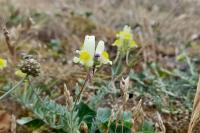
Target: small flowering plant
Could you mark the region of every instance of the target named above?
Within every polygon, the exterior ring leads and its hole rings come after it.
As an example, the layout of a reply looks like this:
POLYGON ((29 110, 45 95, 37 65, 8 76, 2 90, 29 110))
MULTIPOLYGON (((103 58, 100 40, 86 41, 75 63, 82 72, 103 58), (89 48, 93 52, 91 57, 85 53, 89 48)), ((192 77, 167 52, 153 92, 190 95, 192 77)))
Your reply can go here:
MULTIPOLYGON (((117 35, 118 39, 114 43, 118 48, 118 52, 120 55, 119 61, 112 64, 108 54, 105 49, 105 43, 101 40, 96 44, 95 40, 95 36, 86 35, 83 45, 80 50, 77 50, 77 56, 73 60, 75 63, 80 64, 86 68, 87 68, 88 72, 84 82, 80 87, 78 85, 79 94, 74 96, 70 94, 70 91, 64 83, 64 93, 65 101, 66 105, 62 105, 51 99, 48 96, 44 97, 39 95, 42 94, 42 90, 34 86, 31 81, 35 77, 40 76, 40 70, 41 66, 37 59, 30 55, 24 55, 15 72, 15 75, 22 78, 18 83, 14 85, 6 92, 0 96, 0 100, 4 98, 10 94, 15 97, 18 101, 35 114, 36 119, 29 117, 24 117, 17 120, 17 123, 21 125, 32 125, 36 124, 38 129, 39 128, 44 125, 48 125, 53 131, 61 133, 84 133, 103 132, 107 133, 111 132, 120 133, 131 133, 132 124, 132 113, 127 111, 126 110, 126 105, 129 99, 128 89, 129 87, 129 78, 124 79, 123 77, 119 84, 121 85, 115 86, 115 82, 119 73, 123 73, 120 68, 123 64, 124 55, 123 52, 128 52, 131 47, 137 46, 133 39, 130 27, 125 26, 123 31, 119 32, 117 35), (122 97, 123 103, 116 108, 112 105, 112 109, 108 108, 100 108, 92 109, 88 103, 84 103, 84 99, 80 98, 83 92, 87 85, 94 75, 96 69, 106 64, 112 65, 112 74, 111 80, 97 86, 100 91, 93 97, 99 97, 93 102, 98 102, 98 98, 102 99, 106 94, 110 92, 109 88, 112 88, 112 91, 119 86, 121 90, 122 97), (103 88, 107 90, 102 90, 99 88, 103 88)), ((7 63, 6 60, 0 58, 0 70, 6 67, 7 63)), ((117 91, 113 92, 117 94, 117 91)))
POLYGON ((77 52, 79 55, 79 57, 74 57, 73 61, 76 63, 79 63, 87 68, 90 68, 94 66, 99 66, 103 64, 112 64, 112 61, 110 61, 109 56, 109 55, 105 50, 104 40, 103 42, 102 40, 98 42, 97 47, 95 44, 95 36, 91 36, 87 35, 85 37, 84 43, 81 50, 77 50, 77 52))
POLYGON ((95 40, 95 36, 91 36, 87 35, 85 37, 84 43, 80 51, 79 50, 75 51, 78 53, 79 57, 74 57, 73 61, 75 62, 73 63, 78 63, 82 65, 89 70, 85 79, 83 86, 82 86, 78 95, 75 101, 74 107, 75 107, 81 96, 81 95, 85 88, 88 82, 89 81, 91 80, 94 74, 96 67, 99 67, 104 64, 108 64, 112 65, 112 61, 110 61, 109 56, 109 55, 105 50, 105 48, 104 41, 100 40, 96 47, 95 40))
POLYGON ((116 36, 116 39, 112 45, 117 47, 118 51, 116 56, 113 62, 112 70, 112 74, 113 78, 117 75, 121 73, 123 68, 123 60, 125 57, 126 65, 129 66, 129 58, 130 50, 133 48, 137 47, 137 43, 134 41, 132 31, 130 26, 126 25, 125 25, 122 31, 119 31, 116 36))
POLYGON ((113 46, 117 46, 119 51, 122 52, 127 52, 129 49, 137 46, 137 44, 133 39, 133 35, 131 29, 131 27, 130 27, 126 25, 125 25, 122 31, 118 32, 116 36, 117 38, 113 44, 113 46))

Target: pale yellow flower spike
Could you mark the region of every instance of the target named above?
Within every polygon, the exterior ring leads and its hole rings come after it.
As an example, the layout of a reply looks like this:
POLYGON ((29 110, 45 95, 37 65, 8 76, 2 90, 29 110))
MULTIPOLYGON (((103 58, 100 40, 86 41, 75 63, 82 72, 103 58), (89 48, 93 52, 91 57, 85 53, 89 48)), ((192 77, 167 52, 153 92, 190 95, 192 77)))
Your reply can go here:
POLYGON ((3 68, 7 67, 7 61, 4 59, 0 58, 0 70, 5 69, 3 68))
POLYGON ((117 38, 113 44, 111 45, 116 46, 117 46, 119 51, 124 52, 125 52, 131 48, 138 46, 137 45, 137 44, 133 39, 132 30, 131 32, 131 27, 130 27, 126 25, 126 27, 125 25, 122 31, 121 31, 117 34, 117 38))

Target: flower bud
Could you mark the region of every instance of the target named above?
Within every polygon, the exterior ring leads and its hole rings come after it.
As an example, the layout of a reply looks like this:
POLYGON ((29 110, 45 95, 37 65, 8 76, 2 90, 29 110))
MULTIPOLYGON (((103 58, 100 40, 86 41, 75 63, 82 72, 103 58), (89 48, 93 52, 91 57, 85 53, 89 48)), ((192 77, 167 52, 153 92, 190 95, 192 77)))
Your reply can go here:
POLYGON ((34 77, 38 76, 40 72, 40 64, 37 60, 30 56, 29 57, 29 58, 24 57, 24 58, 21 62, 19 66, 19 67, 22 72, 28 74, 26 75, 30 75, 34 77))
POLYGON ((79 133, 88 133, 88 127, 86 123, 84 122, 82 123, 81 123, 79 131, 81 132, 79 133))
POLYGON ((120 82, 120 87, 123 92, 124 92, 128 91, 129 85, 129 77, 125 78, 127 79, 122 78, 122 80, 120 82))

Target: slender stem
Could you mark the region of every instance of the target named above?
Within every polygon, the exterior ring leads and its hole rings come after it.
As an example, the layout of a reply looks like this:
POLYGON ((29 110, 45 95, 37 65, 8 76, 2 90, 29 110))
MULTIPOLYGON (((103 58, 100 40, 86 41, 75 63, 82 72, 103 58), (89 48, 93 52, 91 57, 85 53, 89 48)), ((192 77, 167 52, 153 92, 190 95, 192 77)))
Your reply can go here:
POLYGON ((80 99, 81 95, 83 92, 86 86, 88 81, 89 81, 90 77, 90 72, 92 71, 89 70, 86 77, 84 82, 78 95, 75 100, 74 105, 72 111, 73 112, 77 103, 80 99))
POLYGON ((32 85, 29 77, 28 78, 28 82, 30 87, 33 91, 34 94, 35 92, 35 94, 40 101, 41 102, 43 103, 43 100, 42 99, 35 90, 32 85))
POLYGON ((114 72, 113 76, 114 78, 117 74, 119 70, 121 65, 122 65, 122 60, 123 56, 121 55, 119 55, 119 60, 117 64, 117 66, 114 72))
POLYGON ((126 56, 126 64, 128 67, 129 63, 129 52, 131 51, 127 51, 126 56))
POLYGON ((190 71, 192 75, 195 75, 194 69, 192 64, 191 61, 188 56, 186 56, 186 60, 188 64, 190 71))
POLYGON ((77 98, 77 100, 78 102, 80 98, 82 93, 85 88, 87 83, 89 80, 90 74, 90 70, 87 74, 86 78, 83 85, 77 98))
POLYGON ((117 61, 119 57, 120 53, 121 52, 117 51, 117 54, 113 62, 114 65, 117 61))
MULTIPOLYGON (((81 96, 81 95, 83 92, 90 78, 90 76, 91 70, 89 70, 86 77, 83 85, 78 95, 75 100, 74 105, 71 112, 72 113, 71 116, 71 120, 73 120, 73 119, 74 113, 73 115, 76 105, 78 102, 81 96)), ((95 71, 95 65, 93 69, 93 75, 95 71)))
POLYGON ((22 80, 21 80, 12 88, 0 97, 0 101, 1 100, 9 94, 19 86, 22 84, 27 77, 26 75, 22 80))

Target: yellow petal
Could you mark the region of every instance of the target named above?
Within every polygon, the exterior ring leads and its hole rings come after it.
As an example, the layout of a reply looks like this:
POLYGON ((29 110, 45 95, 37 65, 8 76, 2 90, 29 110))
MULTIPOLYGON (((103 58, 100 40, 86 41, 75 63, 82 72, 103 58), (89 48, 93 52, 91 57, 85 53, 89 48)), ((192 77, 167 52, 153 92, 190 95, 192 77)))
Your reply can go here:
POLYGON ((132 34, 128 33, 124 33, 123 36, 124 39, 131 40, 132 38, 132 34))
POLYGON ((88 51, 81 51, 80 54, 80 60, 84 60, 87 61, 91 59, 91 56, 88 51))
POLYGON ((18 70, 15 71, 15 75, 19 77, 23 78, 27 75, 26 74, 22 72, 22 71, 18 69, 18 70))
POLYGON ((109 60, 109 54, 105 51, 104 51, 101 56, 100 61, 100 62, 104 64, 108 64, 112 65, 112 61, 109 60))
POLYGON ((109 54, 105 51, 102 53, 102 57, 106 59, 109 59, 109 54))
POLYGON ((93 65, 93 58, 88 51, 83 51, 85 50, 81 51, 80 52, 80 59, 79 57, 80 61, 81 64, 89 67, 93 65))
POLYGON ((87 51, 93 58, 95 51, 95 36, 91 36, 87 35, 85 37, 83 48, 82 50, 87 51))
POLYGON ((6 67, 7 65, 7 61, 4 59, 0 58, 0 70, 6 67))
POLYGON ((131 41, 131 45, 130 43, 131 47, 133 47, 137 46, 137 43, 134 41, 131 41))
POLYGON ((99 41, 98 45, 97 46, 95 54, 97 54, 101 55, 105 48, 104 43, 103 41, 99 41))
POLYGON ((114 40, 116 41, 112 44, 113 46, 118 45, 120 44, 120 40, 116 39, 118 40, 114 40))

